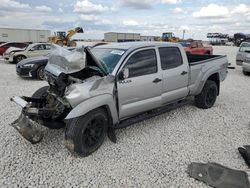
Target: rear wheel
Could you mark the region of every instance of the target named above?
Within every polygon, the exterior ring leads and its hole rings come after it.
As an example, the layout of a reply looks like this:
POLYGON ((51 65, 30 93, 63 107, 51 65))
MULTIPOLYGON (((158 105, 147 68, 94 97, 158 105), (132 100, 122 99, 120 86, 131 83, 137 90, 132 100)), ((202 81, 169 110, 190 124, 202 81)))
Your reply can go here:
POLYGON ((42 66, 38 68, 37 71, 37 78, 41 80, 44 80, 45 78, 44 70, 45 66, 42 66))
POLYGON ((102 144, 105 138, 107 130, 108 124, 108 120, 106 111, 102 108, 98 108, 98 109, 93 110, 83 116, 75 118, 67 123, 65 133, 65 144, 68 149, 72 152, 77 154, 81 156, 87 156, 89 155, 99 148, 102 144))
POLYGON ((218 89, 217 85, 214 81, 210 80, 207 80, 200 94, 196 96, 195 97, 195 105, 200 108, 206 109, 211 108, 214 104, 217 98, 218 93, 218 89))
POLYGON ((63 45, 63 41, 59 40, 55 43, 58 45, 62 47, 63 45))
POLYGON ((76 47, 77 45, 75 41, 70 41, 69 44, 70 47, 76 47))

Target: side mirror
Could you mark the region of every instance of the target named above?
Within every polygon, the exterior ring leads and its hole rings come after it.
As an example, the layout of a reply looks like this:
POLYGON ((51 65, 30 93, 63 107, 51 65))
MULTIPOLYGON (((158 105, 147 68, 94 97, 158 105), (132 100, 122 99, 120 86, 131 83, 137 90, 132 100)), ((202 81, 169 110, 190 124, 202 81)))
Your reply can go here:
POLYGON ((32 48, 28 51, 34 51, 34 49, 32 48))
POLYGON ((125 68, 119 73, 118 78, 121 80, 127 79, 129 76, 129 69, 127 68, 125 68))

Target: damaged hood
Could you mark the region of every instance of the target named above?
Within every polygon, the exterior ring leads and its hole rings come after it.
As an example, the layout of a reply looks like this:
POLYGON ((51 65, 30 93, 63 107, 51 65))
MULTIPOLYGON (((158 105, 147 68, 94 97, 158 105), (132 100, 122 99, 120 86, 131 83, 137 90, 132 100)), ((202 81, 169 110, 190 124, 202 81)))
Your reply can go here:
POLYGON ((64 48, 57 45, 52 45, 51 53, 50 53, 47 66, 46 66, 45 70, 51 73, 56 76, 59 76, 61 73, 70 74, 80 71, 88 66, 93 66, 97 67, 102 71, 104 75, 108 75, 104 68, 95 58, 88 47, 84 49, 82 48, 77 49, 73 51, 70 51, 64 48))

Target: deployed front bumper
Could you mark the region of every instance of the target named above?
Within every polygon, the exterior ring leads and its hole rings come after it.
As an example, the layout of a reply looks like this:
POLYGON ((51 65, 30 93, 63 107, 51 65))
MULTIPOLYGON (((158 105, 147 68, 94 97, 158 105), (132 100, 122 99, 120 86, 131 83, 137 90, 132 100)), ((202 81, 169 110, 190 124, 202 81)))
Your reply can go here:
POLYGON ((29 102, 37 100, 35 101, 39 102, 41 99, 27 98, 26 99, 16 96, 13 97, 9 99, 14 102, 21 107, 22 107, 22 111, 21 114, 18 119, 14 121, 11 125, 12 126, 27 140, 31 142, 33 144, 37 143, 41 141, 43 137, 43 133, 42 126, 36 121, 35 121, 29 117, 40 117, 38 116, 45 112, 44 111, 44 109, 42 113, 39 109, 40 108, 31 107, 29 102))

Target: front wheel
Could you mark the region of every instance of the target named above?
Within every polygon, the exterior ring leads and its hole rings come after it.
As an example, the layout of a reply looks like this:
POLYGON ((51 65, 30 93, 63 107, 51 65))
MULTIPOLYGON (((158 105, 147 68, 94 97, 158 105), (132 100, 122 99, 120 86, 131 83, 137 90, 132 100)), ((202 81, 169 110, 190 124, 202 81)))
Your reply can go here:
POLYGON ((195 105, 199 108, 206 109, 211 108, 214 104, 217 98, 218 92, 218 88, 216 82, 215 82, 211 80, 207 80, 200 94, 196 96, 195 97, 195 105))
POLYGON ((37 71, 37 78, 40 80, 44 80, 45 79, 45 75, 44 72, 45 66, 42 66, 38 68, 37 71))
POLYGON ((67 123, 65 131, 65 144, 67 148, 70 151, 84 157, 89 155, 99 148, 102 144, 105 138, 107 130, 108 124, 108 120, 106 111, 102 108, 98 108, 98 109, 93 110, 83 116, 75 118, 67 123))

